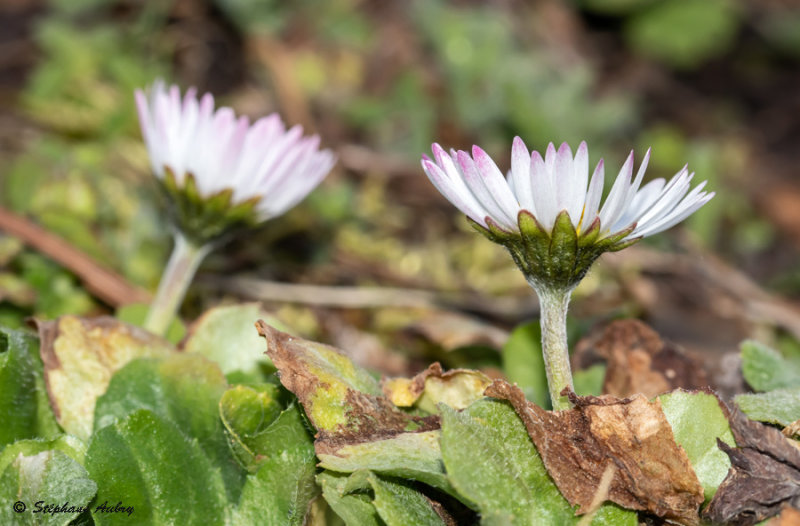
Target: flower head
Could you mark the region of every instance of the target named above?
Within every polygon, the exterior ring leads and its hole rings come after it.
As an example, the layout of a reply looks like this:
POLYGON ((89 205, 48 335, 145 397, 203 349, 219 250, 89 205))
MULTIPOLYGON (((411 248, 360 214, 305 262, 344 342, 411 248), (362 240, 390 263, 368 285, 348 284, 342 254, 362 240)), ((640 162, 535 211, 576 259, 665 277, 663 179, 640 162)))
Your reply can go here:
POLYGON ((190 237, 214 238, 235 225, 257 223, 282 214, 299 202, 325 178, 336 160, 330 150, 319 150, 319 136, 304 137, 302 127, 295 126, 288 130, 277 114, 262 118, 251 124, 246 116, 237 117, 232 109, 224 107, 215 110, 213 96, 207 93, 198 99, 194 89, 188 89, 182 99, 178 86, 166 87, 162 81, 156 81, 147 93, 137 89, 136 98, 142 132, 150 157, 153 172, 170 194, 178 226, 190 237))
POLYGON ((448 154, 437 144, 433 145, 434 158, 423 157, 422 166, 432 183, 489 238, 506 246, 533 286, 550 283, 574 288, 602 252, 620 250, 645 237, 670 228, 693 213, 715 195, 703 191, 705 181, 689 191, 693 175, 685 166, 669 182, 659 178, 641 186, 650 155, 649 150, 634 177, 632 151, 618 174, 604 203, 600 207, 604 183, 604 164, 601 160, 589 179, 588 151, 585 141, 580 144, 574 156, 566 142, 557 149, 551 142, 543 158, 537 151, 530 152, 518 136, 513 142, 510 173, 505 177, 490 157, 475 145, 471 156, 466 152, 453 150, 448 154))

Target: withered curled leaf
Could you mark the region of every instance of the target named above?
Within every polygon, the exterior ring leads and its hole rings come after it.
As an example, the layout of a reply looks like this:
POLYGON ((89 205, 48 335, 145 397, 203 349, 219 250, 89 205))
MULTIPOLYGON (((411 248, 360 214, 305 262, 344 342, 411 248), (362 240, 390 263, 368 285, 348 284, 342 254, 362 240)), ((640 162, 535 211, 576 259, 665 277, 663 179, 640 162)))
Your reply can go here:
POLYGON ((148 357, 166 357, 176 352, 175 348, 167 341, 140 328, 119 321, 111 317, 83 318, 72 316, 62 316, 56 320, 36 322, 41 342, 40 352, 44 366, 44 375, 50 402, 59 424, 66 432, 87 441, 92 432, 96 399, 105 392, 114 373, 133 359, 148 357))
POLYGON ((431 413, 438 413, 437 404, 444 403, 455 409, 463 409, 482 397, 486 387, 491 384, 491 380, 484 374, 478 371, 463 369, 454 369, 444 372, 440 364, 436 361, 424 371, 411 378, 391 378, 382 380, 382 388, 385 395, 397 406, 406 407, 416 406, 431 413))
POLYGON ((750 525, 780 513, 784 506, 800 507, 800 450, 777 429, 749 419, 737 408, 731 415, 731 428, 738 447, 734 448, 720 441, 717 445, 730 456, 732 466, 704 513, 706 517, 715 522, 741 526, 750 525))
POLYGON ((379 385, 367 372, 355 366, 349 359, 334 348, 323 344, 309 341, 287 334, 259 321, 256 325, 260 334, 267 340, 267 353, 279 372, 281 383, 297 396, 312 424, 318 430, 315 445, 318 454, 332 453, 344 446, 394 437, 404 432, 421 432, 439 429, 437 416, 421 417, 408 414, 397 408, 382 393, 379 385))
POLYGON ((617 467, 608 490, 608 499, 625 508, 646 511, 669 520, 686 524, 699 523, 698 510, 703 501, 703 489, 692 468, 686 452, 675 442, 672 430, 661 409, 659 401, 650 402, 641 395, 628 399, 609 397, 580 397, 569 393, 575 409, 551 413, 526 400, 520 388, 496 379, 486 391, 487 396, 508 400, 523 421, 549 473, 564 496, 571 504, 579 506, 578 514, 587 512, 608 465, 612 463, 617 467))

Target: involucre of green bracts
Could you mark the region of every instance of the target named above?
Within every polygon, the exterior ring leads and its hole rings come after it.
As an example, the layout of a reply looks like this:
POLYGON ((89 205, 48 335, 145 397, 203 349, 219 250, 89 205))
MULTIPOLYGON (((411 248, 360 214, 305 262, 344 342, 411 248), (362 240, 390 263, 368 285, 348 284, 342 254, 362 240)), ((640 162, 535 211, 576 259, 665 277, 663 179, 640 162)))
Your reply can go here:
POLYGON ((260 195, 238 203, 232 203, 233 190, 228 188, 208 196, 202 196, 198 189, 194 175, 190 173, 185 174, 182 185, 179 184, 174 173, 169 167, 165 167, 164 179, 159 179, 159 186, 166 195, 167 207, 170 219, 189 241, 198 245, 215 242, 235 232, 253 227, 261 221, 255 208, 261 199, 260 195))
POLYGON ((482 234, 492 241, 506 247, 518 267, 535 287, 544 286, 573 289, 586 274, 591 266, 603 252, 619 251, 638 242, 642 238, 625 239, 635 228, 635 223, 624 230, 601 238, 601 226, 598 218, 583 232, 578 233, 567 212, 563 211, 559 214, 551 231, 547 232, 530 212, 523 210, 518 215, 519 232, 509 232, 500 228, 491 218, 486 218, 487 228, 468 218, 469 223, 482 234))

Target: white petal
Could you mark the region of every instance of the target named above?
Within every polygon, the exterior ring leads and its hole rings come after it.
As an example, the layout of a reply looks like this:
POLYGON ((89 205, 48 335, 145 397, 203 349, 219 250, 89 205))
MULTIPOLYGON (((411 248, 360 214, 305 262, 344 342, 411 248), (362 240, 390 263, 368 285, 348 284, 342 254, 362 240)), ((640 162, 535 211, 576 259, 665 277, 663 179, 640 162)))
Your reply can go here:
POLYGON ((429 179, 439 192, 443 195, 455 206, 463 213, 484 227, 488 226, 485 221, 485 217, 489 215, 487 211, 477 202, 472 194, 465 188, 460 188, 452 182, 440 167, 430 160, 423 160, 422 165, 425 172, 429 179))
POLYGON ((544 162, 548 175, 552 177, 554 167, 556 162, 557 152, 553 143, 549 143, 545 155, 544 162))
POLYGON ((595 169, 588 187, 585 204, 583 210, 583 219, 581 222, 581 230, 587 230, 597 217, 600 203, 604 186, 604 162, 601 158, 595 169))
POLYGON ((495 201, 512 222, 515 226, 517 222, 517 216, 520 209, 519 203, 514 195, 511 191, 502 173, 487 153, 477 146, 473 146, 473 156, 476 166, 483 177, 483 181, 490 192, 495 201))
POLYGON ((544 161, 539 153, 534 151, 531 156, 531 167, 533 194, 536 209, 537 213, 536 217, 545 230, 549 232, 553 227, 557 215, 559 211, 556 202, 556 192, 544 161))
POLYGON ((704 193, 690 199, 685 199, 667 216, 655 223, 640 231, 637 229, 634 233, 635 236, 649 236, 661 232, 670 228, 688 217, 704 205, 716 195, 712 192, 708 194, 704 193))
POLYGON ((555 183, 557 204, 558 211, 567 210, 571 197, 573 178, 573 161, 571 149, 566 143, 562 143, 557 152, 555 163, 553 170, 553 179, 555 183))
POLYGON ((530 212, 535 216, 536 210, 533 197, 531 171, 531 159, 527 148, 521 138, 515 137, 512 148, 511 169, 514 193, 520 206, 530 212))
POLYGON ((637 192, 624 214, 611 229, 611 231, 618 231, 628 227, 631 223, 638 222, 641 217, 659 198, 666 182, 663 178, 658 178, 648 183, 637 192))
POLYGON ((620 171, 602 208, 599 215, 601 222, 601 228, 608 229, 615 224, 618 217, 622 214, 626 200, 632 174, 633 160, 633 152, 631 152, 620 171))
POLYGON ((510 231, 517 230, 516 220, 498 204, 491 190, 487 184, 487 178, 482 175, 472 158, 465 151, 458 151, 458 163, 465 182, 472 194, 480 204, 488 213, 489 217, 504 228, 510 231))
POLYGON ((581 224, 581 216, 587 196, 588 170, 588 149, 584 140, 580 144, 574 158, 572 174, 570 174, 571 181, 570 188, 570 196, 566 204, 566 208, 572 221, 573 225, 577 227, 581 224))
POLYGON ((656 221, 665 214, 672 210, 675 206, 687 192, 690 186, 690 181, 694 174, 689 174, 685 168, 669 181, 662 191, 660 196, 646 212, 639 218, 638 225, 642 228, 656 221))

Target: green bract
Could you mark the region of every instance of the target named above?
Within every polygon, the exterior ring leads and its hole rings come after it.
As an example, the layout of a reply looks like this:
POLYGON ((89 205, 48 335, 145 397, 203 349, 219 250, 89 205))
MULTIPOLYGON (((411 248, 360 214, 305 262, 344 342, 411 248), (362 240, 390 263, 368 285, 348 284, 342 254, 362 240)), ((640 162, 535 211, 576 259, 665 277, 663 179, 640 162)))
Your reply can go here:
POLYGON ((517 265, 531 284, 538 289, 543 286, 561 288, 571 290, 581 281, 597 258, 603 253, 618 251, 628 247, 639 241, 641 237, 626 239, 634 230, 635 224, 619 232, 601 237, 601 227, 599 219, 595 220, 586 231, 580 233, 574 226, 567 211, 560 212, 551 231, 547 232, 538 220, 527 210, 521 210, 517 216, 519 232, 509 232, 499 227, 491 218, 487 218, 488 229, 468 217, 471 225, 490 240, 506 247, 517 265))
POLYGON ((194 175, 190 173, 186 174, 182 184, 179 184, 174 173, 169 167, 165 167, 164 178, 159 180, 159 186, 166 195, 167 208, 171 221, 189 241, 199 246, 212 242, 220 241, 226 236, 256 226, 260 221, 256 208, 261 199, 260 194, 238 203, 232 203, 233 188, 228 188, 205 197, 199 192, 194 175))

